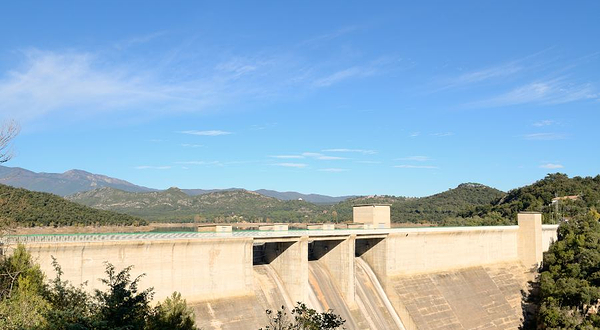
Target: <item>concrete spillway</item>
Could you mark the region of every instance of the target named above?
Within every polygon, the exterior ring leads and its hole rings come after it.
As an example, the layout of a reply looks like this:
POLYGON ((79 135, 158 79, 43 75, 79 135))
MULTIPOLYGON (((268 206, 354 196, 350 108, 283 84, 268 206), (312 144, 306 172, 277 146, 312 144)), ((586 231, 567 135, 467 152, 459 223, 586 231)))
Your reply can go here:
MULTIPOLYGON (((325 265, 318 261, 309 261, 309 280, 310 288, 309 299, 306 303, 308 307, 313 308, 320 312, 331 310, 346 320, 345 328, 349 330, 370 329, 376 330, 383 329, 403 329, 400 320, 394 311, 375 275, 367 264, 359 258, 356 258, 356 285, 357 298, 355 304, 348 304, 342 296, 330 272, 325 265)), ((289 314, 294 305, 276 271, 268 264, 253 266, 254 276, 254 295, 225 299, 218 299, 197 303, 192 305, 196 313, 199 325, 204 329, 229 329, 233 330, 254 329, 267 325, 268 321, 264 310, 278 310, 284 305, 289 314)))

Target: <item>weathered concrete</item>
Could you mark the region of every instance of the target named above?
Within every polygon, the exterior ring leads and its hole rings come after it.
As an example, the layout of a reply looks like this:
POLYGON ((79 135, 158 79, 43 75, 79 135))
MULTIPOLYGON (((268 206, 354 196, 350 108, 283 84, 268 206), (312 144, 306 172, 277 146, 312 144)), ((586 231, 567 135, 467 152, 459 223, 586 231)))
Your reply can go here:
POLYGON ((293 301, 307 301, 308 297, 308 237, 304 236, 294 241, 280 242, 276 242, 267 245, 265 252, 266 261, 275 269, 285 286, 289 295, 293 301))
POLYGON ((375 228, 390 228, 390 205, 376 204, 371 204, 367 205, 357 205, 353 207, 353 222, 367 225, 371 225, 375 228))
POLYGON ((240 296, 251 294, 253 290, 252 257, 252 239, 226 238, 222 239, 165 241, 90 242, 55 244, 28 244, 27 248, 40 265, 42 270, 51 277, 55 274, 51 264, 53 255, 61 266, 64 273, 63 278, 77 285, 86 281, 90 290, 103 287, 98 279, 105 278, 105 262, 111 262, 118 270, 134 264, 132 275, 146 273, 140 284, 140 288, 154 287, 156 293, 155 298, 161 300, 171 295, 174 290, 179 292, 190 301, 240 296))
POLYGON ((355 245, 354 247, 355 240, 353 235, 343 240, 316 240, 311 243, 313 256, 317 260, 324 264, 330 271, 333 279, 339 289, 341 294, 348 304, 353 305, 355 298, 355 268, 354 263, 355 245))
POLYGON ((535 269, 540 265, 543 259, 542 226, 542 217, 541 213, 534 212, 518 213, 518 224, 519 228, 518 233, 518 251, 521 262, 527 267, 535 269))
POLYGON ((499 264, 492 267, 474 267, 451 271, 395 277, 391 281, 396 291, 407 308, 416 324, 418 329, 517 329, 521 323, 520 290, 525 287, 527 278, 530 273, 529 269, 511 264, 499 264))

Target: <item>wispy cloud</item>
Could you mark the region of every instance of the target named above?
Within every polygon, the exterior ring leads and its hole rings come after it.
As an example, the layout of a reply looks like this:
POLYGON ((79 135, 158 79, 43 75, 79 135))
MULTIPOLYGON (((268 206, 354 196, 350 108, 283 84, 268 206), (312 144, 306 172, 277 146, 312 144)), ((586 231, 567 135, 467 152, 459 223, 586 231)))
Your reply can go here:
POLYGON ((541 127, 548 126, 555 124, 556 123, 552 120, 540 120, 542 121, 535 122, 534 121, 533 126, 537 127, 541 127))
POLYGON ((308 166, 308 164, 300 163, 276 163, 272 165, 284 167, 299 168, 304 168, 308 166))
POLYGON ((232 134, 232 132, 217 130, 207 130, 203 131, 195 130, 187 130, 185 131, 181 131, 178 133, 186 134, 202 136, 215 136, 228 135, 232 134))
POLYGON ((559 169, 564 168, 564 166, 560 164, 549 163, 538 166, 541 168, 548 169, 559 169))
POLYGON ((413 132, 409 134, 409 137, 413 138, 416 137, 420 136, 421 133, 419 132, 413 132))
POLYGON ((348 171, 348 169, 336 168, 324 168, 322 169, 318 169, 318 171, 327 172, 343 172, 348 171))
POLYGON ((593 85, 588 83, 580 84, 574 83, 569 81, 565 78, 555 78, 557 79, 535 81, 515 88, 503 94, 486 99, 467 104, 468 107, 476 108, 499 107, 533 103, 538 104, 560 104, 599 98, 600 94, 593 85))
POLYGON ((137 166, 133 168, 139 170, 144 170, 148 169, 153 170, 167 170, 172 168, 172 166, 155 166, 144 165, 140 166, 137 166))
POLYGON ((348 158, 342 157, 332 156, 326 155, 319 153, 309 152, 305 152, 301 154, 303 157, 312 158, 319 160, 344 160, 348 158))
POLYGON ((458 76, 457 77, 442 79, 441 82, 443 86, 440 90, 453 88, 481 82, 489 80, 507 77, 516 74, 523 70, 523 66, 521 61, 513 61, 511 62, 505 63, 465 73, 458 76))
POLYGON ((181 144, 181 146, 189 148, 198 148, 203 147, 203 145, 197 144, 191 144, 183 143, 185 144, 181 144))
POLYGON ((222 163, 218 161, 178 161, 180 162, 175 162, 175 164, 186 165, 218 165, 222 163))
POLYGON ((383 162, 379 161, 363 160, 358 160, 360 161, 355 161, 355 163, 370 164, 380 164, 383 162))
POLYGON ((406 157, 396 159, 398 160, 409 161, 414 161, 421 162, 430 161, 431 159, 430 157, 426 156, 410 156, 406 157))
POLYGON ((561 133, 534 133, 530 134, 527 134, 523 136, 524 139, 529 140, 540 140, 544 141, 553 140, 561 140, 566 138, 566 135, 561 133))
POLYGON ((272 155, 268 157, 280 159, 302 159, 305 157, 301 155, 272 155))
POLYGON ((417 169, 436 169, 440 168, 436 166, 422 165, 412 165, 405 164, 401 165, 396 165, 393 167, 398 168, 417 169))
POLYGON ((330 152, 349 153, 358 153, 372 155, 378 153, 374 150, 358 149, 350 149, 342 148, 338 148, 336 149, 326 149, 321 151, 326 152, 330 152))
POLYGON ((430 134, 431 136, 438 137, 444 137, 453 136, 454 134, 454 132, 437 132, 439 133, 434 133, 430 134))

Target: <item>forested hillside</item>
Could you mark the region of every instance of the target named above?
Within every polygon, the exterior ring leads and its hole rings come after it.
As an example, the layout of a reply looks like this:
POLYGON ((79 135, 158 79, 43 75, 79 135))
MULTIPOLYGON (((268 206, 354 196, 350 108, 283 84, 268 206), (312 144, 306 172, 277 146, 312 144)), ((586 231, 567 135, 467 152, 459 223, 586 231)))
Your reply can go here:
POLYGON ((35 192, 19 188, 16 188, 0 184, 0 221, 3 223, 9 223, 21 226, 56 226, 79 225, 139 225, 146 224, 145 220, 129 215, 95 209, 72 202, 53 194, 47 193, 35 192))
POLYGON ((516 214, 521 211, 536 211, 543 212, 545 222, 551 223, 556 222, 563 218, 569 218, 579 214, 584 214, 591 208, 600 208, 600 175, 593 177, 577 177, 569 178, 566 174, 556 173, 547 175, 544 179, 538 181, 531 185, 511 190, 503 197, 489 204, 473 207, 469 207, 459 214, 459 219, 451 219, 451 222, 471 221, 475 219, 501 220, 513 224, 516 220, 516 214), (561 199, 553 205, 552 201, 556 197, 563 197, 565 196, 574 196, 574 199, 561 199))
POLYGON ((302 222, 319 220, 324 221, 333 221, 322 217, 323 213, 323 208, 311 203, 296 200, 284 201, 262 195, 255 192, 243 190, 221 191, 194 196, 190 196, 178 188, 173 188, 163 191, 144 193, 133 193, 110 188, 103 188, 81 193, 66 197, 71 200, 82 204, 97 208, 122 212, 142 217, 154 221, 187 222, 193 221, 210 222, 216 221, 221 222, 239 221, 256 222, 268 221, 279 222, 302 222))
POLYGON ((163 191, 144 193, 134 193, 108 188, 103 188, 66 197, 73 201, 97 208, 116 211, 142 217, 152 221, 200 221, 204 222, 219 221, 236 221, 259 222, 265 221, 280 222, 339 222, 352 221, 352 206, 358 204, 391 204, 392 222, 436 223, 441 223, 445 217, 454 217, 467 207, 488 204, 504 195, 501 191, 483 185, 469 183, 436 195, 420 198, 412 198, 388 196, 370 196, 353 198, 333 205, 318 205, 304 201, 294 200, 285 201, 264 196, 255 192, 242 190, 222 191, 195 196, 190 196, 181 190, 174 188, 163 191))
POLYGON ((403 223, 423 223, 438 224, 448 217, 455 217, 460 213, 467 208, 482 205, 487 205, 505 195, 502 191, 483 185, 475 183, 464 183, 453 189, 430 196, 419 198, 413 198, 389 196, 374 196, 353 198, 335 205, 334 208, 342 220, 351 220, 352 216, 352 205, 375 203, 391 204, 391 218, 392 222, 403 223))

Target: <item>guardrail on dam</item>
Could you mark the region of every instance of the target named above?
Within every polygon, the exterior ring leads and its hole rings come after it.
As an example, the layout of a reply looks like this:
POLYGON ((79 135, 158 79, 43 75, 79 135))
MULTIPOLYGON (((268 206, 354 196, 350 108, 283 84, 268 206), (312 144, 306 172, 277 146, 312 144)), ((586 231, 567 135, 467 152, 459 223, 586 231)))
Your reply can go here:
MULTIPOLYGON (((134 265, 133 274, 146 273, 140 287, 155 287, 155 299, 161 300, 178 290, 191 304, 198 304, 197 319, 212 319, 210 323, 200 323, 204 328, 227 329, 259 328, 249 321, 236 323, 222 318, 232 317, 236 311, 229 311, 219 319, 218 313, 229 304, 245 311, 238 311, 262 327, 264 307, 275 309, 281 307, 268 294, 256 292, 259 278, 276 277, 261 284, 276 282, 270 290, 279 292, 291 302, 315 302, 315 284, 309 269, 320 270, 329 275, 332 285, 341 297, 351 317, 364 301, 357 301, 357 268, 355 258, 360 257, 372 270, 381 286, 389 298, 403 324, 399 328, 427 328, 419 313, 403 300, 397 281, 429 274, 500 264, 521 265, 525 269, 533 269, 542 261, 542 253, 556 237, 557 225, 541 225, 541 214, 522 213, 517 226, 477 227, 399 228, 328 230, 236 231, 229 233, 206 233, 87 234, 79 235, 38 235, 5 237, 5 243, 24 242, 45 273, 52 278, 51 256, 55 257, 64 272, 63 278, 77 284, 87 282, 90 290, 100 288, 107 260, 118 268, 134 265), (261 265, 268 265, 268 270, 257 272, 261 265), (259 305, 249 312, 247 304, 259 305), (319 269, 309 263, 319 262, 319 269)), ((374 328, 375 321, 355 321, 357 328, 374 328)), ((460 311, 455 311, 452 317, 460 321, 460 311)), ((369 319, 363 315, 355 319, 369 319)))

